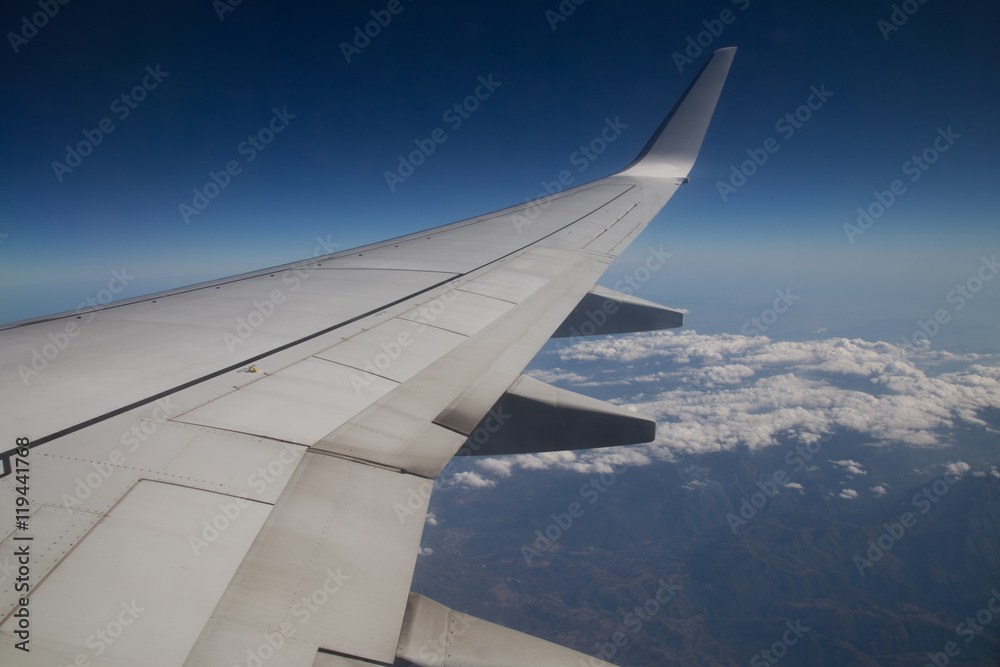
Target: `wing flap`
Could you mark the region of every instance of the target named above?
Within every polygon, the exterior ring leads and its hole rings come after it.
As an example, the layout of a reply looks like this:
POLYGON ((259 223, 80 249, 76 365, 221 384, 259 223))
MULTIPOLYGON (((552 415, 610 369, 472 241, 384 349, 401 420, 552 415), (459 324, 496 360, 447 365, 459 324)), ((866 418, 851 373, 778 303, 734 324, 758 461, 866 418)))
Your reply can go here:
POLYGON ((456 611, 418 594, 411 593, 407 605, 406 616, 397 651, 399 657, 421 667, 581 667, 613 667, 610 663, 526 634, 456 611))
MULTIPOLYGON (((523 368, 544 344, 551 332, 581 298, 581 293, 605 269, 605 264, 583 253, 560 251, 561 255, 546 254, 551 258, 559 257, 560 273, 552 278, 542 278, 504 268, 504 276, 526 276, 532 279, 521 284, 531 286, 528 295, 516 305, 490 297, 477 296, 502 305, 503 315, 483 319, 475 312, 459 309, 442 297, 445 306, 431 324, 468 334, 469 338, 339 428, 322 438, 315 446, 329 452, 393 467, 434 478, 471 433, 482 417, 517 378, 523 368), (443 438, 440 430, 451 434, 443 438)), ((465 293, 451 303, 459 304, 473 293, 465 293)), ((466 287, 477 288, 478 280, 473 279, 466 287)), ((399 355, 409 357, 411 350, 401 350, 399 355)), ((414 341, 420 341, 420 333, 414 333, 414 341)), ((420 353, 415 342, 413 354, 420 353)))
POLYGON ((60 563, 32 593, 29 608, 33 612, 28 654, 15 648, 17 619, 9 616, 0 627, 0 663, 7 665, 101 664, 116 667, 139 665, 173 667, 182 663, 266 517, 271 506, 172 484, 145 481, 138 483, 60 563), (205 521, 216 522, 213 535, 205 535, 205 521), (192 546, 192 538, 202 539, 202 546, 192 546))
POLYGON ((322 648, 365 659, 392 664, 422 532, 431 481, 314 452, 306 454, 229 585, 185 665, 210 667, 245 663, 247 650, 281 641, 289 648, 276 651, 277 658, 267 664, 312 664, 316 651, 322 648))

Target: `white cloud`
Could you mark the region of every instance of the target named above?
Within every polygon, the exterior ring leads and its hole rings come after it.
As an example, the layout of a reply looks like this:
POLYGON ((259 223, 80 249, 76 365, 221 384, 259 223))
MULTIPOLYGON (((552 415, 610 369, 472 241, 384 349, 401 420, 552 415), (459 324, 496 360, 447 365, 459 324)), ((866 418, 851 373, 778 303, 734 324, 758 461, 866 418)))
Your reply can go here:
POLYGON ((950 462, 945 466, 946 473, 959 477, 970 470, 970 464, 961 461, 956 462, 950 462))
POLYGON ((434 553, 434 549, 427 547, 418 547, 418 556, 428 556, 434 553))
POLYGON ((870 488, 875 494, 875 495, 880 497, 888 494, 888 490, 887 485, 881 484, 870 488))
POLYGON ((528 470, 537 470, 555 468, 565 470, 570 470, 584 474, 601 474, 610 473, 622 466, 632 467, 650 464, 652 460, 642 448, 630 447, 572 451, 546 452, 535 454, 516 455, 509 458, 516 467, 528 470))
POLYGON ((845 489, 840 492, 839 497, 844 499, 851 500, 855 499, 859 496, 858 492, 852 489, 845 489))
POLYGON ((487 458, 477 461, 477 466, 485 472, 493 474, 500 477, 507 477, 511 476, 511 472, 515 462, 509 458, 487 458))
MULTIPOLYGON (((693 454, 730 450, 742 445, 752 450, 792 440, 806 445, 838 431, 853 430, 866 436, 872 445, 899 444, 915 447, 947 447, 951 428, 959 424, 989 428, 978 415, 987 408, 1000 409, 1000 365, 997 357, 923 350, 906 350, 890 343, 838 338, 793 342, 775 342, 763 336, 701 335, 694 331, 668 331, 590 339, 549 352, 540 361, 557 360, 553 367, 528 371, 538 380, 605 389, 598 394, 615 396, 611 401, 658 421, 656 442, 631 447, 508 456, 478 460, 475 472, 458 473, 443 481, 442 487, 486 488, 520 470, 560 469, 591 475, 611 472, 613 465, 641 466, 656 460, 673 460, 677 452, 693 454)), ((846 460, 833 462, 855 477, 868 474, 861 462, 846 460)))
MULTIPOLYGON (((775 342, 766 338, 724 334, 708 336, 686 331, 649 333, 585 341, 557 352, 563 362, 604 362, 636 365, 629 387, 634 390, 632 404, 659 422, 657 445, 649 449, 652 458, 670 458, 672 450, 697 453, 732 449, 741 444, 751 449, 777 444, 780 438, 791 436, 802 442, 847 428, 869 436, 875 444, 896 443, 919 447, 945 447, 948 441, 939 435, 960 422, 985 427, 978 413, 987 408, 1000 408, 1000 370, 982 364, 983 357, 925 350, 908 352, 890 343, 837 338, 797 342, 775 342), (645 365, 656 367, 655 381, 643 386, 645 365), (963 368, 946 373, 934 373, 944 363, 963 368)), ((595 368, 594 377, 606 376, 604 369, 595 368)), ((621 384, 617 379, 603 384, 621 384)))
POLYGON ((491 479, 487 479, 475 472, 469 471, 452 474, 445 482, 445 486, 458 486, 466 488, 491 488, 496 486, 496 482, 491 479))
POLYGON ((443 476, 437 481, 436 488, 443 490, 456 487, 467 488, 492 488, 496 486, 495 478, 506 478, 511 476, 515 470, 536 470, 557 469, 571 471, 586 475, 598 475, 619 473, 632 467, 647 465, 653 461, 642 448, 631 447, 573 451, 546 452, 534 454, 514 455, 476 460, 475 464, 481 472, 465 471, 443 476))
POLYGON ((429 512, 425 518, 425 523, 432 526, 436 526, 440 524, 437 518, 435 513, 429 512))
POLYGON ((848 459, 847 460, 831 461, 834 464, 845 469, 845 471, 854 476, 861 475, 867 475, 868 473, 864 469, 862 464, 852 460, 848 459))
POLYGON ((786 484, 785 483, 785 487, 797 490, 801 493, 804 493, 804 488, 802 484, 795 482, 791 482, 786 484))

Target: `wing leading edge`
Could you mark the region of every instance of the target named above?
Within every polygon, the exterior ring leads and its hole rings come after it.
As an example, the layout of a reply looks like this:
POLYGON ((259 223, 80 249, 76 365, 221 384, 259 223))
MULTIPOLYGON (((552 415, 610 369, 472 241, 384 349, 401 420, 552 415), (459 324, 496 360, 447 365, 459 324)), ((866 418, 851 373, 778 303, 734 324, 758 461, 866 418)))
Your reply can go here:
MULTIPOLYGON (((629 306, 613 329, 678 327, 680 313, 594 288, 597 279, 685 181, 703 140, 736 49, 716 51, 632 165, 613 175, 536 201, 372 246, 105 307, 85 314, 69 313, 0 328, 4 438, 27 435, 32 443, 32 530, 37 559, 33 571, 31 654, 17 650, 20 599, 10 582, 0 581, 0 661, 26 665, 67 664, 94 656, 95 629, 117 627, 121 635, 99 645, 104 664, 189 665, 392 665, 398 656, 420 665, 609 664, 551 644, 525 638, 522 655, 512 649, 519 633, 453 611, 408 592, 433 480, 461 447, 477 444, 477 432, 495 405, 513 405, 511 422, 542 423, 549 409, 587 416, 597 434, 614 422, 626 425, 634 442, 650 438, 650 425, 588 399, 519 379, 525 366, 555 331, 571 331, 588 299, 608 299, 629 306), (79 322, 55 360, 31 376, 30 353, 79 322), (236 345, 226 334, 275 293, 269 315, 236 345), (156 577, 145 576, 144 563, 156 563, 156 577)), ((0 547, 0 569, 18 553, 13 523, 0 547)), ((13 486, 6 479, 0 499, 13 505, 13 486)))

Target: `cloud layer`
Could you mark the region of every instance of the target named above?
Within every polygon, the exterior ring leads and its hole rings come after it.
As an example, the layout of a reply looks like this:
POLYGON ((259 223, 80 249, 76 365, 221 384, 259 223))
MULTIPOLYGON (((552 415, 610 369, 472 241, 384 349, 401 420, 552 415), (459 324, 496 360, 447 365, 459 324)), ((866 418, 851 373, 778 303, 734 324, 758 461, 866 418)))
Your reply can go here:
MULTIPOLYGON (((873 445, 900 444, 915 447, 947 447, 954 427, 961 424, 989 428, 979 415, 988 408, 1000 409, 1000 367, 995 357, 903 348, 890 343, 838 338, 797 342, 776 342, 762 336, 701 335, 694 331, 649 333, 587 340, 543 355, 540 360, 550 366, 529 372, 536 378, 582 393, 600 393, 658 422, 657 440, 649 445, 614 449, 529 455, 479 460, 476 474, 452 482, 464 486, 488 486, 493 480, 510 476, 517 469, 561 468, 590 474, 610 471, 612 464, 643 465, 654 460, 673 460, 678 453, 695 454, 745 447, 754 450, 791 439, 805 443, 848 429, 868 437, 873 445)), ((835 461, 846 474, 863 477, 866 473, 857 461, 835 461)))

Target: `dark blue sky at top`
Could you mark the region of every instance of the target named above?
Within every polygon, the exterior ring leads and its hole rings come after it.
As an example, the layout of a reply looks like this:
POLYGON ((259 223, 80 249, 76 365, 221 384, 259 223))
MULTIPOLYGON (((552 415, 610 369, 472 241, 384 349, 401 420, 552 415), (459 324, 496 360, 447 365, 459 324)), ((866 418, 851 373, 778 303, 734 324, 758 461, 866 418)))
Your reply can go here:
POLYGON ((688 324, 702 331, 734 331, 772 302, 774 289, 790 288, 802 298, 768 335, 802 337, 812 331, 895 340, 943 306, 955 317, 936 343, 988 346, 1000 319, 1000 280, 986 284, 959 314, 945 296, 1000 248, 995 188, 1000 175, 996 36, 1000 13, 996 3, 927 1, 886 41, 876 22, 890 19, 893 3, 865 1, 807 4, 788 1, 583 3, 553 30, 545 10, 558 11, 559 2, 441 3, 401 0, 402 11, 348 64, 340 46, 389 2, 279 4, 245 0, 220 20, 213 2, 69 2, 14 54, 8 33, 22 31, 22 18, 40 11, 37 1, 15 0, 0 11, 0 84, 3 90, 0 177, 0 320, 9 321, 71 308, 99 291, 123 265, 134 278, 121 296, 136 295, 312 256, 320 240, 346 248, 479 214, 534 197, 565 168, 578 184, 615 172, 632 160, 713 48, 734 45, 740 49, 691 181, 606 277, 610 285, 660 244, 675 255, 640 295, 689 308, 688 324), (897 178, 907 190, 853 245, 842 227, 897 178), (448 137, 415 173, 390 192, 383 174, 439 127, 448 137), (177 208, 232 159, 242 170, 188 225, 177 208), (772 136, 780 147, 740 188, 723 199, 716 184, 772 136), (107 117, 116 126, 78 167, 58 180, 51 166, 107 117), (902 172, 903 164, 949 127, 961 137, 914 183, 902 172), (296 116, 251 163, 237 151, 242 141, 268 124, 276 107, 296 116), (480 75, 501 84, 457 129, 442 119, 443 112, 475 91, 480 75), (123 120, 110 104, 158 66, 169 75, 123 120), (806 102, 814 85, 834 93, 790 138, 777 131, 774 123, 806 102), (674 58, 725 9, 736 18, 681 72, 674 58), (628 126, 582 173, 573 152, 599 135, 609 117, 628 126))

